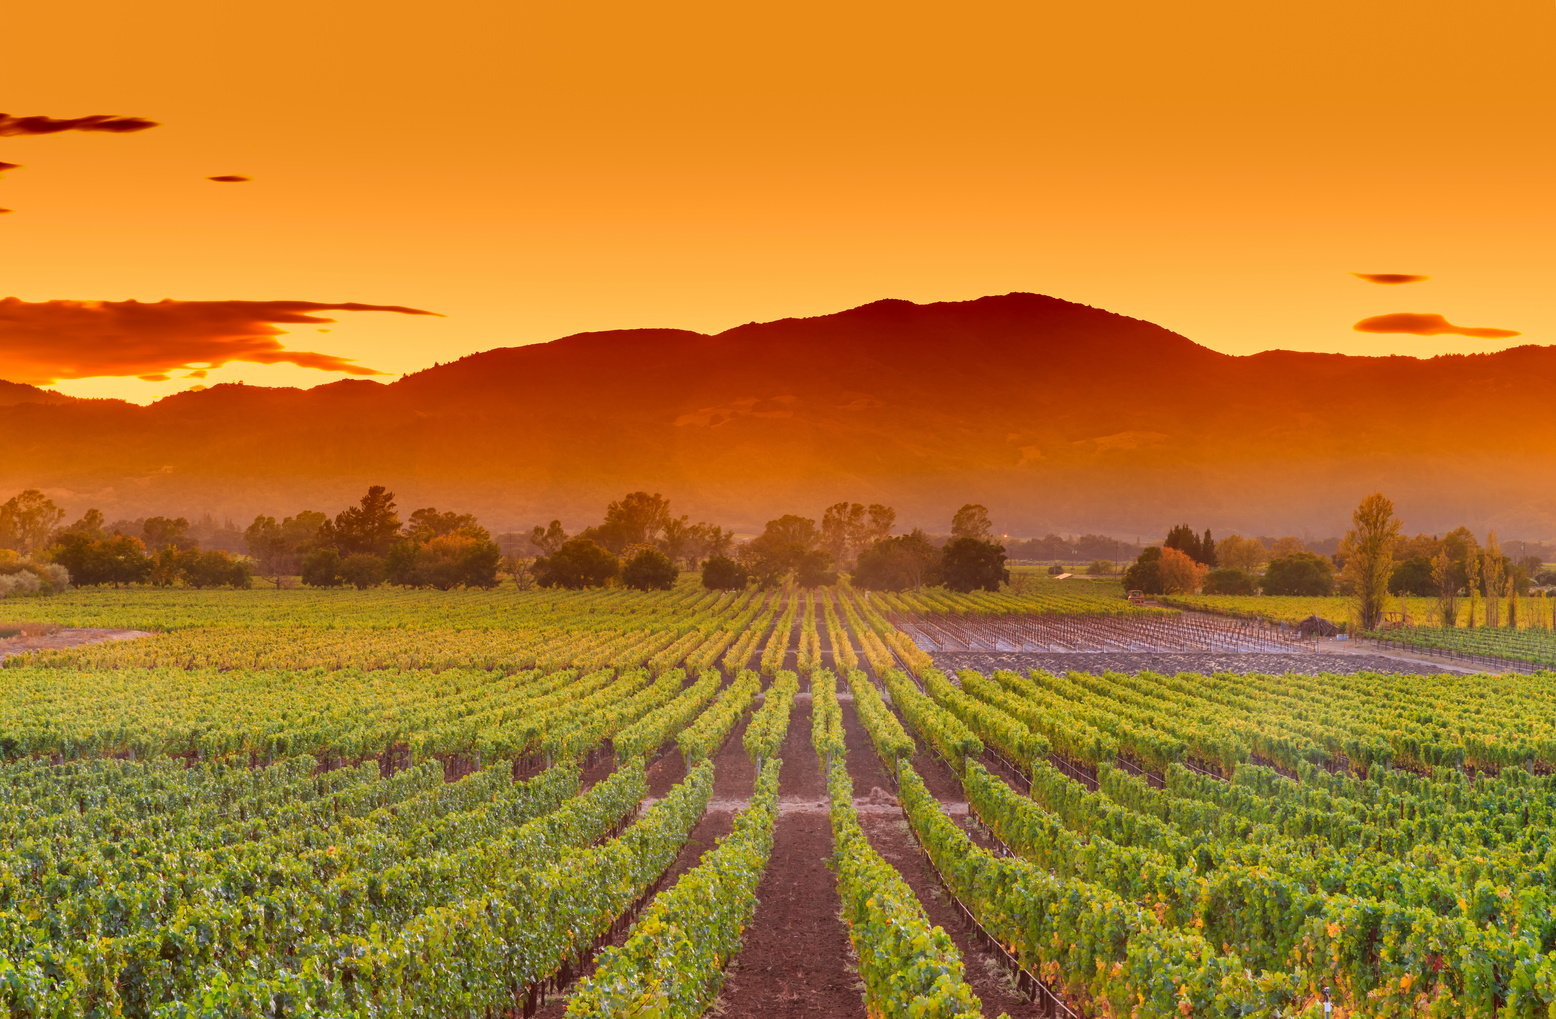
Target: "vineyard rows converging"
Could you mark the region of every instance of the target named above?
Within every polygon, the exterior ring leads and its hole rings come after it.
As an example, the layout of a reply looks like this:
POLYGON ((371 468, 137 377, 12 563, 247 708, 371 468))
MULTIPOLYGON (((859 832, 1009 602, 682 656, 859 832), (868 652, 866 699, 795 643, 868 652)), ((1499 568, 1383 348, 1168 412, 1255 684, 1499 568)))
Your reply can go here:
MULTIPOLYGON (((1288 629, 1105 600, 1053 585, 1032 592, 867 594, 846 586, 719 592, 684 583, 668 591, 88 591, 37 602, 35 622, 151 633, 142 639, 15 655, 0 670, 0 1015, 28 1019, 671 1017, 780 1015, 759 974, 800 960, 753 959, 743 949, 793 894, 804 862, 781 848, 808 818, 827 828, 826 897, 808 902, 843 939, 831 966, 861 1019, 972 1019, 985 1016, 1538 1017, 1556 1015, 1556 687, 1545 672, 1445 673, 1330 672, 1048 670, 1019 665, 1023 653, 1102 654, 1126 650, 1265 656, 1303 650, 1288 629)), ((1556 666, 1549 636, 1413 630, 1410 641, 1556 666)))

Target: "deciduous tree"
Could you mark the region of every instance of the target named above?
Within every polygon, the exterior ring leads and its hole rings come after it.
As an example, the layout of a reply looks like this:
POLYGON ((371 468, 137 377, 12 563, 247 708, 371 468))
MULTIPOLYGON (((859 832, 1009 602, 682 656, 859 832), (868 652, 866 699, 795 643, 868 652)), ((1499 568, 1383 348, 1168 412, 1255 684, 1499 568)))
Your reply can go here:
POLYGON ((120 585, 144 582, 148 578, 152 565, 142 542, 136 537, 116 534, 94 539, 82 533, 71 532, 63 535, 60 541, 49 550, 49 559, 66 568, 76 586, 120 585))
POLYGON ((943 584, 953 590, 964 593, 976 590, 997 591, 1001 585, 1009 580, 1009 572, 1005 567, 1006 556, 1003 545, 968 536, 953 539, 946 545, 942 553, 940 572, 943 584))
POLYGON ((1160 564, 1164 549, 1157 546, 1151 546, 1141 551, 1136 560, 1126 571, 1124 578, 1125 591, 1137 591, 1143 594, 1154 595, 1163 593, 1160 564))
POLYGON ((27 489, 13 496, 0 506, 0 547, 7 548, 28 556, 45 548, 51 534, 64 518, 64 511, 38 489, 27 489))
POLYGON ((1376 628, 1387 603, 1389 578, 1392 573, 1394 547, 1401 534, 1400 521, 1395 517, 1393 503, 1381 493, 1375 493, 1363 499, 1353 514, 1353 526, 1343 539, 1340 553, 1345 561, 1344 576, 1353 586, 1357 618, 1363 631, 1376 628))
POLYGON ((438 537, 459 534, 481 540, 489 540, 491 536, 488 530, 480 525, 473 515, 447 511, 441 512, 432 506, 413 511, 401 532, 403 537, 420 545, 438 537))
POLYGON ((805 555, 819 548, 820 535, 814 520, 790 514, 767 522, 763 532, 740 549, 739 558, 757 584, 763 587, 770 587, 798 568, 805 555))
POLYGON ((917 529, 909 534, 884 538, 862 551, 850 579, 853 585, 867 590, 899 591, 918 588, 937 580, 940 552, 922 531, 917 529))
POLYGON ((1456 596, 1460 586, 1459 568, 1449 555, 1448 547, 1445 545, 1433 556, 1431 568, 1437 602, 1436 608, 1440 625, 1450 628, 1456 626, 1457 620, 1456 596))
POLYGON ((502 557, 499 546, 481 529, 478 534, 460 530, 432 537, 419 543, 408 539, 398 542, 385 561, 385 574, 388 583, 410 587, 429 587, 444 590, 460 587, 490 588, 496 586, 502 557))
POLYGON ((638 590, 669 590, 674 586, 679 571, 668 555, 656 548, 641 548, 630 557, 622 568, 622 581, 625 586, 638 590))
POLYGON ((537 581, 543 587, 583 588, 601 586, 619 574, 620 563, 612 553, 593 540, 581 536, 567 540, 555 553, 536 561, 535 565, 537 581))
POLYGON ((703 564, 701 575, 701 582, 704 587, 713 590, 739 590, 745 587, 749 579, 748 572, 741 564, 723 555, 715 555, 708 558, 703 564))
POLYGON ((1496 628, 1501 625, 1500 603, 1507 572, 1507 564, 1500 547, 1495 531, 1490 531, 1482 555, 1482 574, 1487 599, 1486 603, 1485 622, 1488 627, 1496 628))
POLYGON ((1205 577, 1202 590, 1207 594, 1234 595, 1254 595, 1257 591, 1257 582, 1251 574, 1238 569, 1223 567, 1210 571, 1205 577))
POLYGON ((1438 583, 1434 576, 1432 560, 1427 557, 1416 555, 1402 560, 1395 565, 1389 578, 1388 589, 1390 594, 1428 597, 1436 596, 1439 589, 1438 583))
POLYGON ((1163 548, 1158 568, 1163 594, 1190 593, 1197 591, 1202 586, 1208 568, 1180 549, 1174 548, 1163 548))
POLYGON ((1258 573, 1269 560, 1269 550, 1256 538, 1249 538, 1234 534, 1222 539, 1215 548, 1219 566, 1252 575, 1258 573))
POLYGON ((386 577, 386 561, 384 557, 359 552, 346 556, 340 560, 339 575, 343 582, 362 590, 382 584, 386 577))
POLYGON ((1332 594, 1334 589, 1334 567, 1332 561, 1326 557, 1307 552, 1298 552, 1293 554, 1271 559, 1260 582, 1261 591, 1267 595, 1326 596, 1332 594))
POLYGON ((249 553, 254 560, 260 575, 270 578, 278 590, 281 586, 281 579, 292 559, 292 551, 286 535, 279 523, 271 516, 259 515, 245 531, 245 540, 249 553))
POLYGON ((849 569, 856 562, 861 551, 873 543, 888 536, 895 521, 895 510, 879 503, 867 507, 858 503, 839 502, 827 508, 821 519, 820 538, 822 546, 830 555, 832 562, 840 568, 849 569))
POLYGON ((1302 539, 1295 536, 1286 536, 1269 543, 1268 562, 1281 558, 1287 558, 1307 552, 1306 544, 1302 539))
POLYGON ((993 535, 992 523, 986 507, 980 504, 965 504, 953 516, 951 524, 951 535, 953 539, 966 538, 981 541, 988 541, 993 535))
POLYGON ((188 537, 190 522, 184 517, 170 518, 162 516, 155 516, 146 519, 142 525, 142 537, 148 550, 155 553, 171 548, 191 548, 198 544, 188 537))
POLYGON ((559 520, 553 519, 548 525, 543 527, 539 525, 533 527, 530 536, 530 541, 545 557, 555 553, 569 537, 563 528, 559 520))
POLYGON ((303 559, 300 566, 301 580, 303 584, 316 587, 337 587, 343 582, 340 571, 341 557, 339 552, 334 546, 325 546, 315 550, 303 559))
POLYGON ((593 538, 611 552, 618 554, 631 546, 653 544, 671 518, 669 501, 659 494, 636 491, 608 504, 603 524, 589 530, 593 538))

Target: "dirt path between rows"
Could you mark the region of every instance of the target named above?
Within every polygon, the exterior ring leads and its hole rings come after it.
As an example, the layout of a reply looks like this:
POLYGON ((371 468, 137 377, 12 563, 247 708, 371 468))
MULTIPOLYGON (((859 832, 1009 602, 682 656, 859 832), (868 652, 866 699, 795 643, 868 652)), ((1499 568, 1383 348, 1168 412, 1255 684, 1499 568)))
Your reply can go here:
POLYGON ((780 781, 780 806, 772 858, 758 890, 758 905, 720 996, 710 1013, 725 1019, 766 1019, 770 1017, 864 1017, 865 1009, 850 946, 839 912, 835 876, 827 865, 833 843, 825 786, 811 744, 811 706, 808 692, 797 697, 782 755, 784 763, 780 781))
MULTIPOLYGON (((744 726, 737 726, 736 730, 713 758, 714 770, 713 794, 704 815, 691 832, 686 843, 660 883, 660 893, 670 888, 687 871, 696 866, 706 852, 732 830, 734 814, 748 805, 755 779, 754 767, 744 753, 741 737, 744 726)), ((665 795, 687 775, 681 752, 672 744, 648 769, 649 796, 643 801, 643 808, 665 795)), ((536 1019, 563 1019, 572 986, 550 999, 536 1012, 536 1019)), ((606 946, 619 946, 632 930, 629 924, 606 941, 606 946)), ((595 967, 593 959, 584 969, 583 973, 592 973, 595 967)))
MULTIPOLYGON (((884 811, 862 809, 863 804, 855 804, 861 825, 877 852, 901 874, 925 908, 931 922, 945 929, 962 955, 966 980, 982 1003, 985 1016, 997 1016, 1004 1011, 1014 1017, 1037 1014, 1035 1004, 1018 990, 999 957, 971 934, 929 860, 912 835, 903 814, 896 806, 884 811)), ((850 700, 842 703, 849 770, 859 797, 891 789, 890 780, 850 700)), ((946 812, 967 830, 973 827, 963 792, 950 770, 921 750, 913 763, 946 812)))
POLYGON ((0 660, 14 656, 42 650, 64 649, 99 643, 137 639, 152 636, 150 632, 137 630, 78 628, 63 628, 51 632, 34 635, 24 635, 0 640, 0 660))

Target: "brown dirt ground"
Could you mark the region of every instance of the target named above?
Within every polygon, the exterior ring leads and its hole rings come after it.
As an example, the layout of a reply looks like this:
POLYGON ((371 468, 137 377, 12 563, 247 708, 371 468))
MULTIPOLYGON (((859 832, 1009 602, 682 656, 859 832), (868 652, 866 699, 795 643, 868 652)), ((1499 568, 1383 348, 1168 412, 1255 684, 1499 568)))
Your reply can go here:
POLYGON ((840 918, 834 874, 825 863, 832 853, 832 836, 828 811, 811 805, 825 800, 824 784, 810 742, 811 715, 809 694, 803 694, 797 699, 783 755, 784 766, 780 783, 780 807, 772 859, 758 890, 759 904, 719 998, 709 1013, 724 1019, 766 1019, 770 1017, 863 1017, 864 1007, 851 949, 840 918))
MULTIPOLYGON (((687 775, 684 760, 678 749, 672 747, 661 754, 647 769, 648 797, 655 800, 662 798, 687 775)), ((715 766, 715 782, 717 779, 717 760, 715 766)))
POLYGON ((105 629, 73 629, 65 628, 49 633, 26 635, 0 640, 0 660, 13 656, 39 650, 62 649, 103 642, 135 639, 151 636, 149 632, 133 630, 105 629))
MULTIPOLYGON (((739 739, 744 729, 738 725, 735 733, 714 758, 714 793, 708 809, 690 834, 687 842, 661 882, 661 890, 670 888, 679 877, 698 863, 703 855, 732 830, 734 812, 747 804, 754 785, 754 770, 739 739), (731 798, 721 798, 721 791, 732 793, 731 798)), ((685 776, 686 770, 679 750, 672 745, 649 768, 649 798, 660 798, 685 776)), ((566 1012, 567 996, 565 992, 549 999, 535 1014, 538 1019, 561 1019, 566 1012)), ((620 945, 631 931, 628 926, 607 940, 606 945, 620 945)), ((592 973, 594 968, 592 961, 581 972, 592 973)))
MULTIPOLYGON (((997 954, 987 948, 963 925, 963 919, 940 882, 930 862, 914 838, 900 810, 881 811, 858 809, 862 827, 876 850, 901 873, 927 911, 931 922, 945 929, 963 956, 966 979, 983 1004, 985 1015, 996 1016, 1005 1011, 1014 1016, 1034 1013, 1033 1003, 1017 990, 997 954)), ((856 797, 865 797, 876 787, 891 791, 886 771, 868 738, 850 700, 842 703, 850 774, 856 786, 856 797)), ((948 767, 921 750, 915 763, 928 786, 964 828, 971 830, 975 822, 967 815, 966 798, 948 767)))

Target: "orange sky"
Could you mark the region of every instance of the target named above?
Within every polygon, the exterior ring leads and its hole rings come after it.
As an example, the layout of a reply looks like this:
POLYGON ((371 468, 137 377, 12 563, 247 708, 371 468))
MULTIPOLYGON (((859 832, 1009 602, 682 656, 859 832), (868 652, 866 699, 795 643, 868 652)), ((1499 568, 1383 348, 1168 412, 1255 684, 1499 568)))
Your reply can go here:
MULTIPOLYGON (((68 6, 31 4, 7 12, 4 112, 69 117, 100 113, 148 117, 162 126, 138 133, 0 137, 0 160, 24 165, 0 178, 0 294, 25 301, 142 299, 351 302, 429 309, 447 317, 344 312, 335 326, 291 325, 283 343, 399 374, 478 350, 603 328, 664 325, 714 331, 747 321, 825 313, 888 296, 928 302, 1028 289, 1149 319, 1228 353, 1271 348, 1425 354, 1556 342, 1556 188, 1555 2, 1535 0, 1478 5, 1421 0, 1312 0, 1301 5, 1236 2, 635 4, 316 2, 85 4, 68 6), (1456 325, 1521 331, 1515 339, 1359 333, 1353 322, 1399 312, 1441 315, 1456 325), (1369 285, 1351 272, 1423 273, 1432 279, 1404 286, 1369 285), (218 174, 248 175, 251 184, 208 183, 218 174)), ((309 385, 342 377, 299 366, 229 363, 204 380, 309 385)), ((102 378, 61 383, 62 391, 150 400, 195 382, 102 378)))

